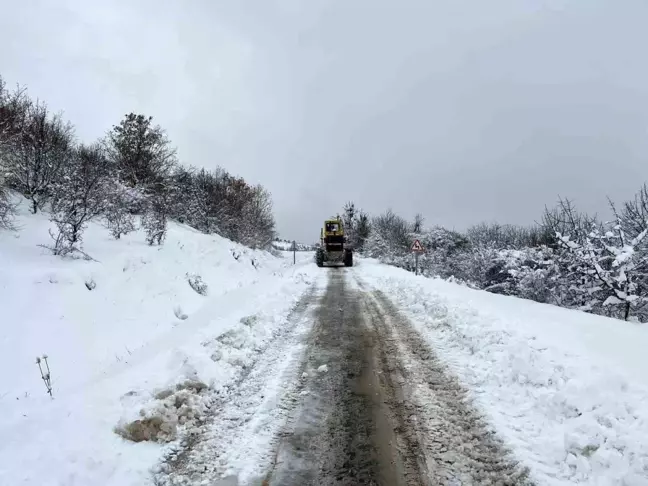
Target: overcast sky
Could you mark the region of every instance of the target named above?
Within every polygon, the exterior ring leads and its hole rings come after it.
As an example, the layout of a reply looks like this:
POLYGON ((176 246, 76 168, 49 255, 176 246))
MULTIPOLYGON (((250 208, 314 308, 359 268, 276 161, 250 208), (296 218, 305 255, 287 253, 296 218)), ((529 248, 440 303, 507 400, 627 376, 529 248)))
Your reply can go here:
POLYGON ((390 207, 408 218, 420 210, 429 223, 462 229, 480 221, 531 223, 560 195, 572 197, 582 209, 602 212, 608 196, 618 200, 630 197, 648 177, 648 3, 644 0, 227 0, 104 0, 0 0, 0 72, 9 83, 27 83, 31 94, 47 101, 54 110, 64 110, 83 141, 98 138, 130 110, 149 114, 166 129, 184 163, 211 168, 219 165, 253 183, 261 183, 272 192, 280 235, 304 241, 316 240, 321 221, 350 200, 372 214, 390 207))

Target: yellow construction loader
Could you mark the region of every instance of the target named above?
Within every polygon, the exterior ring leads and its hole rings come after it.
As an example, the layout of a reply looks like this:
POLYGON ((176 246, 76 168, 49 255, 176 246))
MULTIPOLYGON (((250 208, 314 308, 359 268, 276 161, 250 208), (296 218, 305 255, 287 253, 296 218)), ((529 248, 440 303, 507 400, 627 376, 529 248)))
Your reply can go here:
POLYGON ((342 221, 338 216, 336 219, 330 219, 325 221, 320 236, 320 244, 316 251, 315 260, 318 267, 322 267, 326 264, 342 264, 348 267, 353 266, 353 250, 348 246, 342 221))

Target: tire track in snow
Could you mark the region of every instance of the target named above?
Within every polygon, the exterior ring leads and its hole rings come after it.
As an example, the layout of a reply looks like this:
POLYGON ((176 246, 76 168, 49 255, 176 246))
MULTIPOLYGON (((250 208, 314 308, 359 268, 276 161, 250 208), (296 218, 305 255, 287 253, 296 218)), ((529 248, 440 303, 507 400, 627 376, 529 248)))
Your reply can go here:
POLYGON ((302 299, 291 326, 269 344, 263 358, 243 374, 232 388, 232 393, 215 406, 215 414, 199 436, 170 462, 172 469, 157 484, 170 485, 250 486, 367 485, 528 485, 527 472, 518 466, 468 399, 458 381, 438 359, 429 345, 381 292, 370 292, 354 272, 347 269, 330 269, 327 289, 316 311, 311 313, 314 296, 302 299), (249 443, 256 435, 258 442, 249 443))
MULTIPOLYGON (((383 369, 387 370, 402 383, 403 415, 408 425, 404 435, 414 435, 425 459, 428 473, 427 484, 467 485, 472 484, 495 485, 530 485, 528 470, 517 463, 478 411, 474 408, 458 380, 440 361, 428 344, 381 291, 366 294, 366 311, 380 331, 384 340, 383 369)), ((366 289, 360 280, 359 287, 366 289)))
POLYGON ((410 484, 422 484, 418 460, 407 457, 417 452, 411 447, 407 451, 398 448, 398 428, 393 425, 399 422, 390 409, 392 386, 378 374, 380 337, 372 326, 368 325, 362 310, 363 297, 359 292, 347 289, 345 279, 347 271, 334 269, 329 274, 329 286, 318 311, 307 356, 307 368, 314 371, 325 365, 327 370, 310 374, 305 385, 306 396, 283 431, 276 462, 267 476, 267 484, 284 486, 381 484, 395 486, 410 484))
POLYGON ((265 465, 272 460, 273 442, 277 440, 277 430, 283 422, 288 411, 295 403, 299 385, 297 370, 302 360, 301 355, 305 347, 302 341, 312 322, 311 311, 314 303, 317 299, 317 289, 314 285, 302 297, 288 317, 288 324, 260 350, 253 365, 242 369, 236 379, 229 385, 227 394, 214 396, 209 417, 201 427, 181 440, 162 460, 159 473, 154 475, 155 484, 161 486, 206 484, 211 485, 239 485, 238 480, 234 476, 226 477, 244 461, 243 468, 254 474, 257 464, 265 465))
POLYGON ((309 375, 304 385, 305 396, 283 429, 275 460, 263 484, 273 486, 381 485, 390 486, 475 485, 528 485, 527 472, 518 466, 477 411, 471 405, 458 381, 437 358, 430 347, 381 292, 370 292, 353 271, 335 269, 329 272, 329 285, 320 305, 306 357, 306 368, 315 369, 326 363, 328 371, 309 375))

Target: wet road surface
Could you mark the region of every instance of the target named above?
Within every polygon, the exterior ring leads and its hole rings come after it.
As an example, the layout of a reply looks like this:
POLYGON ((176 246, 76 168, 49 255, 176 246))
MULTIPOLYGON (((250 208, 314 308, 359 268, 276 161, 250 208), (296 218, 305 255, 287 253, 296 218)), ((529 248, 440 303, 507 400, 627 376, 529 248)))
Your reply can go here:
MULTIPOLYGON (((531 485, 526 471, 518 465, 471 403, 458 381, 440 361, 429 345, 381 292, 366 288, 357 269, 329 268, 328 285, 319 301, 311 296, 301 304, 303 315, 307 306, 312 308, 310 331, 300 340, 303 351, 286 384, 287 399, 281 415, 282 424, 266 455, 264 473, 254 479, 241 482, 234 475, 223 480, 217 468, 192 464, 192 444, 185 453, 183 465, 168 477, 179 479, 165 484, 294 486, 409 485, 531 485)), ((204 439, 195 441, 198 447, 210 446, 213 451, 213 463, 217 463, 225 445, 215 445, 204 439)))
POLYGON ((429 347, 382 293, 367 291, 350 271, 331 269, 328 290, 320 303, 307 351, 308 369, 316 370, 324 364, 328 369, 308 375, 302 403, 284 429, 274 465, 267 477, 268 485, 400 485, 526 484, 525 476, 467 400, 466 393, 442 365, 429 347))

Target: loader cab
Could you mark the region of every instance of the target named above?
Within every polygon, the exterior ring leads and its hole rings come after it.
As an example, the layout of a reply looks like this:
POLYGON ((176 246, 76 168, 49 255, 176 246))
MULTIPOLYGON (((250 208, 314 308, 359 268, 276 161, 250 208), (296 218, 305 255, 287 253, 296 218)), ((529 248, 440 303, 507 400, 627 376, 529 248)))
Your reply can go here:
POLYGON ((336 234, 340 232, 340 223, 336 221, 327 221, 325 225, 325 230, 327 234, 336 234))

